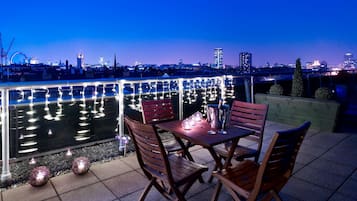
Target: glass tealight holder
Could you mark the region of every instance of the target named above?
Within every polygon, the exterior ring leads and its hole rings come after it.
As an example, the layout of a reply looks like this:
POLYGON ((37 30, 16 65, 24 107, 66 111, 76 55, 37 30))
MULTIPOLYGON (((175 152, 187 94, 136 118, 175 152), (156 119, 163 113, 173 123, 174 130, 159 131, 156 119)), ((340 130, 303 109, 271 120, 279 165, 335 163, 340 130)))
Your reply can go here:
POLYGON ((193 114, 193 118, 196 122, 200 122, 202 120, 203 116, 201 112, 197 112, 193 114))
POLYGON ((75 158, 72 164, 72 170, 74 174, 81 175, 87 173, 90 167, 90 162, 88 158, 86 157, 77 157, 79 158, 75 158))
POLYGON ((29 181, 30 184, 35 187, 41 186, 45 185, 48 181, 50 177, 50 173, 49 169, 45 166, 40 166, 33 169, 30 174, 29 181))
POLYGON ((185 130, 190 130, 191 128, 192 127, 189 119, 186 119, 182 121, 182 128, 185 130))

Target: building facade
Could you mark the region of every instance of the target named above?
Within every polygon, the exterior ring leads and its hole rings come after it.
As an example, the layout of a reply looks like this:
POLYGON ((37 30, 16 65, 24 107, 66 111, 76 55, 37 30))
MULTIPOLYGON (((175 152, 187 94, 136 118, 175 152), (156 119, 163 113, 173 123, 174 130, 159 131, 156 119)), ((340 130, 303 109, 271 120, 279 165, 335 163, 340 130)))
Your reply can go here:
POLYGON ((252 72, 251 71, 252 63, 252 53, 246 52, 241 52, 239 55, 239 65, 243 72, 248 73, 252 72))
POLYGON ((215 48, 214 51, 214 67, 218 69, 223 69, 223 49, 221 48, 215 48))
POLYGON ((353 54, 351 53, 346 53, 344 56, 344 68, 355 68, 356 66, 356 62, 353 57, 353 54))
POLYGON ((84 67, 84 55, 81 53, 77 55, 77 68, 80 69, 84 67))

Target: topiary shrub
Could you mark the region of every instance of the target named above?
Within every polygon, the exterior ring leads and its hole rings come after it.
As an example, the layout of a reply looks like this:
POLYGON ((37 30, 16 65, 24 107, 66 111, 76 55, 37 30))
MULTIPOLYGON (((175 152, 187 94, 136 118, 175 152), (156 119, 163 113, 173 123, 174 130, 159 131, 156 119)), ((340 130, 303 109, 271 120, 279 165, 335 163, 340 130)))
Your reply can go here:
POLYGON ((323 100, 327 100, 332 99, 332 94, 331 90, 326 87, 322 87, 318 88, 315 92, 315 98, 318 99, 323 100))
POLYGON ((271 86, 269 90, 269 94, 274 95, 282 95, 283 93, 283 87, 279 84, 275 84, 271 86))
POLYGON ((293 77, 292 84, 291 96, 298 97, 302 97, 304 91, 303 86, 304 88, 303 83, 302 71, 300 58, 299 57, 296 61, 296 66, 293 77))

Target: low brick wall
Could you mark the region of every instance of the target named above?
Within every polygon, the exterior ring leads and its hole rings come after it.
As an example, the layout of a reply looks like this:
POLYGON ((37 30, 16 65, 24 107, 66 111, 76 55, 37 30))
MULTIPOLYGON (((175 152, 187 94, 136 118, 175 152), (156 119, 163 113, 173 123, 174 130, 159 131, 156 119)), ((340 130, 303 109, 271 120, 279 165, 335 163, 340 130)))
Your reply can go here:
POLYGON ((255 94, 255 103, 262 103, 269 105, 267 120, 278 122, 296 126, 302 123, 307 120, 312 122, 311 127, 318 130, 324 131, 328 131, 332 132, 336 129, 337 119, 340 105, 337 101, 322 100, 318 100, 310 98, 293 97, 287 96, 282 96, 263 94, 255 94))

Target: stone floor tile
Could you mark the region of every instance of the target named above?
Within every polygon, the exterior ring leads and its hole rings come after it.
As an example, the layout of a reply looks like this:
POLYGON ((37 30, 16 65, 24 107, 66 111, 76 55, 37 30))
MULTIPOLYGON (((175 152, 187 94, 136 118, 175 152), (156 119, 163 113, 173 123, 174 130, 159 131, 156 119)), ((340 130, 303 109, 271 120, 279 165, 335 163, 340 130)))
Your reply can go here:
POLYGON ((305 139, 309 139, 309 138, 314 136, 315 135, 320 133, 320 131, 316 130, 310 128, 307 133, 305 137, 305 139))
MULTIPOLYGON (((205 179, 205 183, 201 183, 198 181, 197 181, 193 184, 188 192, 187 191, 186 198, 189 198, 195 195, 200 192, 204 191, 211 188, 216 185, 217 181, 213 180, 212 183, 210 183, 206 182, 207 180, 206 181, 205 179)), ((209 194, 211 194, 210 192, 209 194)))
MULTIPOLYGON (((157 191, 155 187, 152 187, 148 194, 147 195, 145 199, 145 201, 167 201, 167 199, 157 191)), ((140 190, 134 192, 130 194, 120 198, 120 201, 128 201, 139 200, 139 198, 144 189, 140 189, 140 190)))
POLYGON ((351 197, 356 200, 357 200, 357 181, 352 179, 350 179, 346 181, 338 190, 338 192, 346 196, 351 197))
POLYGON ((342 176, 331 173, 320 169, 316 169, 309 166, 305 167, 299 171, 294 175, 296 177, 317 185, 326 188, 333 190, 338 188, 346 179, 346 176, 342 176))
POLYGON ((324 171, 338 175, 343 176, 348 176, 354 171, 355 167, 339 164, 329 160, 323 159, 325 158, 318 158, 308 165, 308 167, 312 167, 319 170, 324 171))
POLYGON ((351 197, 346 196, 340 193, 336 193, 329 199, 327 200, 330 201, 356 201, 356 199, 351 197))
POLYGON ((140 169, 140 166, 138 162, 137 157, 135 153, 130 153, 127 155, 128 156, 121 159, 119 160, 121 160, 126 164, 130 166, 131 168, 136 169, 140 169))
POLYGON ((242 138, 240 139, 238 144, 242 146, 247 146, 248 147, 252 146, 256 146, 257 143, 253 141, 245 139, 246 138, 242 138))
POLYGON ((328 149, 333 147, 339 143, 347 137, 349 137, 348 136, 344 134, 340 134, 322 133, 317 134, 319 135, 315 135, 311 137, 304 140, 304 144, 314 146, 328 149))
POLYGON ((201 148, 203 149, 201 149, 191 152, 191 154, 195 162, 202 164, 205 164, 210 162, 214 160, 212 156, 207 149, 201 148))
MULTIPOLYGON (((210 200, 213 194, 214 188, 212 187, 208 187, 210 188, 207 188, 202 191, 196 192, 196 194, 186 197, 191 201, 199 201, 203 200, 204 197, 205 199, 206 200, 210 200)), ((223 192, 221 192, 219 197, 218 201, 232 200, 231 196, 223 192)))
POLYGON ((61 201, 59 197, 57 196, 55 197, 44 200, 45 201, 61 201))
POLYGON ((329 150, 329 151, 321 156, 323 158, 327 160, 333 161, 334 163, 351 166, 353 167, 357 167, 357 159, 356 161, 357 155, 354 155, 347 152, 340 153, 333 150, 329 150))
POLYGON ((303 143, 300 148, 299 153, 303 153, 312 155, 318 157, 325 153, 327 150, 326 148, 322 148, 318 146, 313 146, 309 144, 305 144, 303 143))
POLYGON ((357 170, 355 170, 351 177, 351 179, 356 180, 357 182, 357 170))
POLYGON ((281 197, 283 201, 301 201, 299 199, 292 196, 288 194, 282 193, 284 192, 279 192, 279 196, 281 197))
POLYGON ((28 184, 11 189, 7 190, 2 193, 3 197, 3 201, 38 201, 47 199, 56 196, 56 192, 49 181, 47 184, 41 187, 32 187, 32 186, 28 184))
POLYGON ((265 131, 271 131, 271 133, 275 133, 276 131, 280 131, 290 129, 295 127, 290 125, 284 124, 283 124, 276 122, 271 123, 271 125, 267 120, 266 122, 265 131))
POLYGON ((111 191, 108 190, 101 182, 83 187, 60 195, 61 200, 64 201, 112 201, 116 198, 111 191))
POLYGON ((89 172, 83 175, 75 175, 73 172, 69 173, 52 178, 51 179, 52 182, 58 193, 60 194, 85 186, 95 183, 99 181, 93 174, 90 170, 89 172))
POLYGON ((104 181, 104 183, 116 196, 120 198, 129 193, 131 193, 143 188, 147 185, 149 181, 148 179, 137 172, 133 171, 104 181))
POLYGON ((301 164, 297 162, 295 162, 294 169, 293 170, 293 174, 295 174, 303 168, 306 166, 303 164, 301 164))
POLYGON ((201 147, 203 146, 197 145, 195 145, 189 148, 189 150, 190 152, 195 151, 203 148, 201 147))
POLYGON ((299 199, 299 200, 310 201, 324 201, 334 192, 331 190, 329 190, 325 188, 320 187, 304 181, 296 178, 294 176, 289 179, 288 183, 284 186, 281 192, 288 195, 299 199))
POLYGON ((112 177, 120 175, 127 172, 135 170, 133 168, 129 166, 121 160, 114 160, 106 163, 100 164, 99 164, 91 168, 91 170, 100 180, 104 180, 112 177))
POLYGON ((299 164, 303 164, 305 165, 311 162, 317 158, 317 157, 311 154, 299 152, 297 156, 296 162, 301 163, 299 164))

